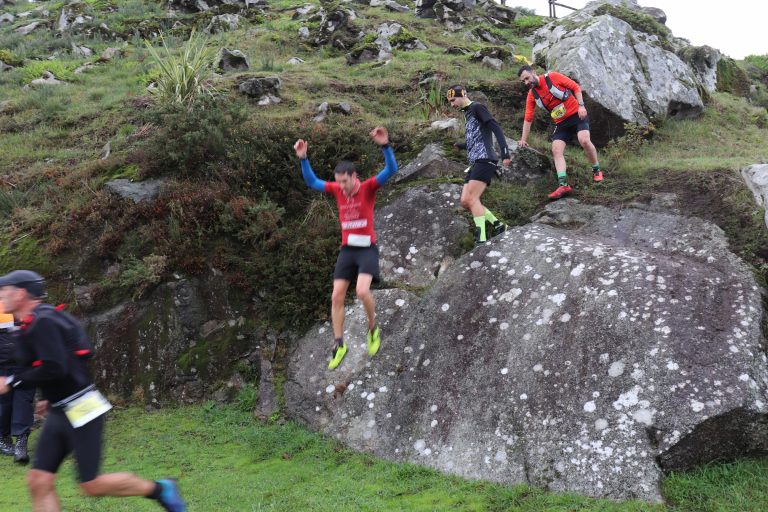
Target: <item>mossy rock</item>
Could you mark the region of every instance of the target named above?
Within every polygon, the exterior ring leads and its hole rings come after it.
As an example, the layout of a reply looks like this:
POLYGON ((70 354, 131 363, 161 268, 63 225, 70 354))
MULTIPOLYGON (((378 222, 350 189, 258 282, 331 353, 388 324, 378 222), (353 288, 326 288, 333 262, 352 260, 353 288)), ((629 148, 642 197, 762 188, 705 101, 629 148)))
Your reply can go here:
POLYGON ((723 56, 719 61, 717 67, 717 83, 716 85, 717 91, 726 92, 743 97, 748 97, 750 93, 750 88, 751 82, 747 74, 732 58, 723 56))
POLYGON ((669 40, 671 36, 671 31, 648 14, 631 10, 627 8, 607 4, 603 4, 594 11, 594 16, 609 15, 622 20, 629 24, 635 30, 647 34, 657 36, 659 40, 659 46, 669 51, 675 51, 669 40))
POLYGON ((389 40, 392 47, 398 47, 407 45, 412 43, 417 40, 416 36, 406 28, 404 26, 397 35, 392 36, 389 40))
POLYGON ((11 66, 16 67, 22 66, 23 61, 15 55, 9 50, 5 49, 0 49, 0 60, 6 64, 11 66))

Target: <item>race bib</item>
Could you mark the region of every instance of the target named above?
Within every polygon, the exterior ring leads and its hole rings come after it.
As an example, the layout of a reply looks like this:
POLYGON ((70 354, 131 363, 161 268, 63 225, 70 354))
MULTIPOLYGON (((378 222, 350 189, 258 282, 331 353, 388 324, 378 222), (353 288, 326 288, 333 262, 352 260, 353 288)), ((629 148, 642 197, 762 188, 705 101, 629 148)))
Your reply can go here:
POLYGON ((559 119, 565 116, 566 112, 566 108, 564 103, 561 103, 550 112, 550 116, 555 120, 559 119))
POLYGON ((112 406, 107 400, 99 391, 94 389, 64 405, 64 412, 70 422, 74 428, 78 428, 86 424, 110 410, 112 406))
POLYGON ((371 247, 371 236, 367 235, 349 234, 347 240, 347 245, 355 247, 371 247))

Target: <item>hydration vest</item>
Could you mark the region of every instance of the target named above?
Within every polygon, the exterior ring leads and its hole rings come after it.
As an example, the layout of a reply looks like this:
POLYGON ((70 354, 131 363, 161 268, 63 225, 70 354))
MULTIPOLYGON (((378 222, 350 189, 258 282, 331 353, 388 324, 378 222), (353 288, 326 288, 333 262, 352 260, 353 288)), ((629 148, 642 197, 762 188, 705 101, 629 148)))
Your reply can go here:
MULTIPOLYGON (((555 98, 563 102, 571 95, 571 91, 567 89, 563 90, 560 89, 553 84, 547 72, 544 77, 547 87, 550 93, 555 98)), ((551 111, 551 109, 547 108, 544 104, 540 96, 537 92, 535 86, 531 91, 535 99, 536 103, 539 107, 548 111, 551 111)))
MULTIPOLYGON (((94 347, 88 338, 85 330, 81 322, 68 313, 64 311, 65 305, 63 304, 55 307, 48 304, 42 304, 36 310, 37 314, 29 316, 23 320, 21 327, 22 331, 32 328, 37 320, 41 318, 50 318, 61 330, 63 340, 67 349, 77 360, 85 361, 93 357, 94 353, 94 347)), ((32 361, 32 366, 37 367, 43 363, 39 360, 32 361)))

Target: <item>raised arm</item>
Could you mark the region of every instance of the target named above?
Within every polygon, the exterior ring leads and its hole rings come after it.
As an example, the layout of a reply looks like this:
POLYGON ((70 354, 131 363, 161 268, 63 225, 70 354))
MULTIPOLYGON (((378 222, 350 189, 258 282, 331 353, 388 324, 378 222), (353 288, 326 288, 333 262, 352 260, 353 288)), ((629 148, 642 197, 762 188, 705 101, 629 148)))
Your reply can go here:
POLYGON ((317 178, 309 162, 307 157, 308 143, 300 138, 294 145, 294 148, 296 155, 300 160, 302 175, 306 184, 311 188, 318 191, 324 192, 326 183, 324 180, 317 178))
POLYGON ((385 160, 385 167, 376 176, 376 181, 378 186, 382 186, 398 171, 398 166, 392 149, 389 145, 389 139, 387 130, 383 127, 377 127, 370 132, 371 138, 381 147, 385 160))

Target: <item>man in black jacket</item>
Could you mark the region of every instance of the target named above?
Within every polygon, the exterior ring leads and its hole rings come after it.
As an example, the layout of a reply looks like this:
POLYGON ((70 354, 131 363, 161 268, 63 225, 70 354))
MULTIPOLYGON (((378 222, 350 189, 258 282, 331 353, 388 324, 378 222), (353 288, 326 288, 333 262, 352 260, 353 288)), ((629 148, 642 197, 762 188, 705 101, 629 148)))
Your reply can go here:
POLYGON ((487 241, 486 222, 492 224, 492 237, 504 232, 507 226, 480 202, 480 198, 486 188, 491 182, 492 178, 497 171, 499 158, 493 147, 493 137, 495 136, 500 148, 504 166, 509 166, 511 159, 506 139, 500 126, 485 105, 470 100, 463 86, 455 85, 447 90, 447 99, 452 107, 464 111, 466 122, 466 143, 455 145, 467 150, 468 158, 471 166, 467 174, 460 201, 462 206, 471 212, 475 225, 475 244, 481 244, 487 241))
MULTIPOLYGON (((0 396, 0 453, 14 457, 14 461, 25 464, 29 461, 27 446, 28 437, 34 420, 33 405, 35 389, 27 389, 19 388, 0 396), (17 440, 13 443, 12 435, 17 440)), ((4 314, 0 305, 0 376, 7 376, 16 373, 19 369, 14 359, 16 334, 12 316, 4 314)))
POLYGON ((131 473, 99 474, 105 414, 112 406, 95 388, 84 360, 79 357, 78 339, 72 337, 71 322, 51 306, 42 302, 45 292, 45 282, 41 276, 32 271, 16 270, 0 278, 0 302, 6 312, 11 313, 20 324, 16 360, 20 369, 14 375, 0 376, 0 394, 6 394, 14 388, 39 388, 43 399, 38 405, 38 411, 47 413, 45 423, 37 443, 33 465, 27 476, 33 511, 59 512, 61 507, 55 488, 56 474, 62 462, 70 453, 74 453, 81 489, 90 496, 143 496, 157 501, 165 510, 173 512, 186 512, 186 506, 173 480, 147 481, 131 473))

